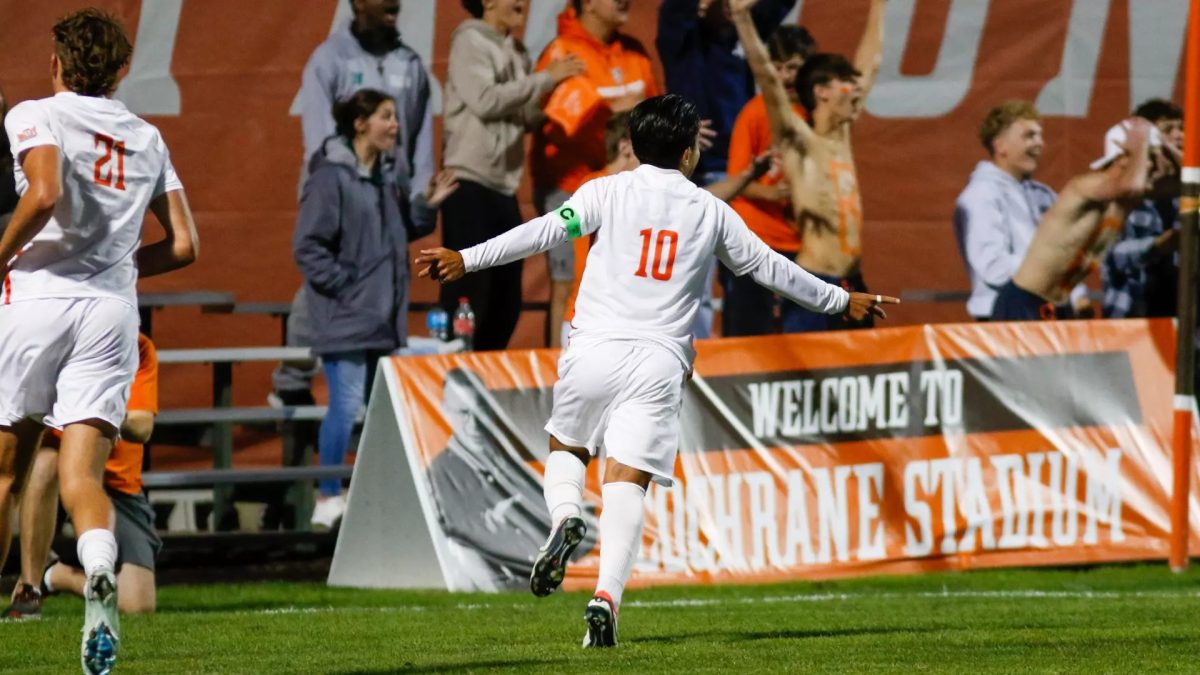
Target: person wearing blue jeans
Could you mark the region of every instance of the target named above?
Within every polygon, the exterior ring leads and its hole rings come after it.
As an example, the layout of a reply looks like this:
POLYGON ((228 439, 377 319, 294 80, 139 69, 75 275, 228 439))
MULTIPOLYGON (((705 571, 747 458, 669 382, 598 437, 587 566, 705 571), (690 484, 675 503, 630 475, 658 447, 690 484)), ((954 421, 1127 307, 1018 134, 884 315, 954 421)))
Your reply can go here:
MULTIPOLYGON (((329 401, 326 415, 321 425, 318 438, 319 463, 323 466, 335 466, 344 463, 349 446, 355 421, 361 409, 366 403, 378 361, 387 353, 373 350, 332 353, 323 355, 322 362, 329 393, 329 401)), ((342 480, 335 478, 320 480, 318 486, 320 495, 327 498, 335 498, 342 493, 342 480)))
MULTIPOLYGON (((305 183, 293 243, 293 255, 304 278, 305 301, 309 310, 313 353, 322 359, 328 381, 330 405, 318 438, 320 463, 323 467, 344 462, 355 418, 364 401, 370 376, 379 357, 402 349, 407 345, 408 242, 433 231, 437 208, 457 187, 453 173, 444 171, 435 176, 428 189, 409 200, 404 175, 388 167, 398 130, 394 99, 382 92, 365 88, 333 106, 338 134, 329 138, 313 158, 311 174, 305 183)), ((322 481, 311 523, 316 528, 332 528, 346 509, 339 480, 322 481)))

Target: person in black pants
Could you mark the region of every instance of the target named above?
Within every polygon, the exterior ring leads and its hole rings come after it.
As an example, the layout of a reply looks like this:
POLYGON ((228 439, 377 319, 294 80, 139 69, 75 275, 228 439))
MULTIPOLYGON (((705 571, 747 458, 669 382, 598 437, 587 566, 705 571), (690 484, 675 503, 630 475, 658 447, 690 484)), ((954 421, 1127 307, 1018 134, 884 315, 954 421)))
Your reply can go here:
MULTIPOLYGON (((457 250, 481 243, 523 223, 515 195, 525 163, 524 134, 543 119, 540 103, 561 81, 583 72, 583 64, 574 55, 555 59, 541 72, 533 73, 529 55, 514 33, 523 27, 526 15, 520 3, 509 0, 462 0, 472 18, 461 23, 452 36, 445 93, 443 164, 458 176, 460 188, 442 206, 443 246, 457 250)), ((462 297, 468 297, 476 318, 474 349, 478 351, 505 349, 521 312, 522 263, 518 261, 442 286, 440 304, 452 315, 462 297)))
MULTIPOLYGON (((521 313, 522 279, 523 262, 519 260, 441 286, 440 304, 452 317, 461 297, 467 297, 475 314, 476 322, 473 348, 477 351, 500 350, 506 348, 521 313)), ((459 180, 459 188, 442 206, 443 246, 461 250, 495 237, 524 222, 515 199, 468 180, 459 180)))

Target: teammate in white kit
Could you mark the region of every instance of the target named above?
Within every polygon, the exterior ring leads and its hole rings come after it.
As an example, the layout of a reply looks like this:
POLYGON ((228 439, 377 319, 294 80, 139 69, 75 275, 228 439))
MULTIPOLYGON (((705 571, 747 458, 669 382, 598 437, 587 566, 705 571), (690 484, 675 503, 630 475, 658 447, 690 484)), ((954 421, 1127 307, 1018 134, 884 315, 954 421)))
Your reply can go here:
POLYGON ((20 201, 0 241, 0 505, 0 553, 7 554, 9 513, 46 425, 62 431, 58 468, 62 500, 77 533, 79 558, 88 576, 80 663, 85 673, 107 673, 115 664, 118 648, 115 566, 118 548, 111 529, 111 504, 102 486, 102 470, 119 430, 138 363, 136 279, 188 265, 196 257, 197 239, 191 214, 159 131, 108 97, 116 88, 118 72, 130 59, 132 48, 122 26, 106 13, 90 9, 71 14, 54 25, 53 97, 21 103, 8 114, 4 128, 11 142, 20 201), (162 226, 166 238, 147 246, 140 246, 142 223, 148 207, 162 226))
POLYGON ((699 160, 699 118, 693 105, 678 95, 651 98, 636 106, 630 120, 631 138, 640 168, 587 182, 561 208, 460 253, 442 248, 422 251, 415 264, 426 266, 418 274, 450 282, 466 273, 506 263, 541 252, 575 237, 594 236, 581 286, 569 342, 559 361, 559 379, 554 388, 552 417, 546 426, 551 438, 544 479, 544 495, 555 526, 530 575, 532 592, 545 596, 561 584, 568 560, 586 532, 580 508, 587 461, 603 448, 606 456, 600 521, 600 568, 596 592, 586 608, 585 647, 615 646, 617 607, 641 543, 645 491, 651 480, 669 487, 677 450, 682 392, 695 356, 690 332, 713 254, 736 275, 750 274, 758 283, 803 306, 830 314, 844 313, 856 321, 870 314, 884 317, 880 304, 900 302, 892 297, 849 292, 816 278, 760 241, 728 205, 687 180, 699 160))

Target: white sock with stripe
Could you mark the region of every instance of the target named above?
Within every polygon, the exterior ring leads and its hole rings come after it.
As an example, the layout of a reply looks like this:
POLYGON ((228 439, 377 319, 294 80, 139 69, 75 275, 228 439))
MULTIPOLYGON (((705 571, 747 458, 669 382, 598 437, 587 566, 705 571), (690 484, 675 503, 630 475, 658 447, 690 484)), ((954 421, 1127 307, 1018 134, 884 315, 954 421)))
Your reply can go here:
POLYGON ((625 586, 637 557, 642 541, 646 490, 634 483, 621 482, 603 484, 602 493, 603 502, 599 523, 600 566, 596 591, 608 593, 615 605, 619 606, 625 586))
POLYGON ((544 495, 547 507, 551 515, 553 526, 557 526, 564 518, 580 515, 586 470, 586 465, 573 453, 559 450, 550 452, 545 464, 544 481, 544 495))

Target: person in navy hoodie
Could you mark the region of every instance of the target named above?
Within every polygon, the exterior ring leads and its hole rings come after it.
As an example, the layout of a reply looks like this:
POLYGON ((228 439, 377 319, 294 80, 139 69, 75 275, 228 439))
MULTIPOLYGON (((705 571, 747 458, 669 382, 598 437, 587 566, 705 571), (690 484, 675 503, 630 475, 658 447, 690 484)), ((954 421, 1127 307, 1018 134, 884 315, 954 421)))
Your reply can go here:
MULTIPOLYGON (((695 104, 703 122, 702 132, 704 148, 692 180, 702 187, 721 181, 726 177, 730 136, 738 114, 755 93, 755 82, 731 21, 728 0, 663 0, 660 7, 656 47, 662 64, 668 92, 681 95, 695 104)), ((762 0, 752 11, 757 30, 764 40, 779 27, 797 0, 762 0)), ((710 337, 713 313, 711 291, 715 268, 714 264, 693 329, 696 338, 710 337)))

